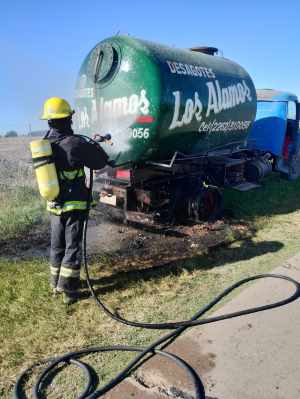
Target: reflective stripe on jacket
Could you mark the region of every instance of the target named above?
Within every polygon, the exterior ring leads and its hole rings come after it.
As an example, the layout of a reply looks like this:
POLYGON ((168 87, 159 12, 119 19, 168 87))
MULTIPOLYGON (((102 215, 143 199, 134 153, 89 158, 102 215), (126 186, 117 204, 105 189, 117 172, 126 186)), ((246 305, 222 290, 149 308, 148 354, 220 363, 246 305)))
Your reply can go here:
POLYGON ((52 202, 48 201, 47 204, 47 209, 48 211, 57 215, 61 215, 63 213, 71 211, 79 211, 77 210, 83 211, 87 209, 87 201, 66 201, 65 203, 61 204, 60 204, 56 202, 52 202))
POLYGON ((62 180, 74 180, 75 178, 84 177, 85 177, 85 173, 83 168, 79 168, 81 169, 70 170, 72 171, 60 170, 59 173, 59 178, 62 180))
POLYGON ((87 190, 85 186, 85 173, 83 168, 80 168, 72 170, 59 170, 58 173, 60 183, 61 191, 60 195, 56 201, 47 201, 47 209, 48 211, 57 215, 61 215, 63 213, 73 211, 83 211, 87 209, 87 200, 86 193, 82 193, 87 190), (83 194, 83 198, 73 199, 74 193, 73 191, 77 192, 77 196, 82 197, 83 194), (78 189, 83 192, 78 193, 78 189))

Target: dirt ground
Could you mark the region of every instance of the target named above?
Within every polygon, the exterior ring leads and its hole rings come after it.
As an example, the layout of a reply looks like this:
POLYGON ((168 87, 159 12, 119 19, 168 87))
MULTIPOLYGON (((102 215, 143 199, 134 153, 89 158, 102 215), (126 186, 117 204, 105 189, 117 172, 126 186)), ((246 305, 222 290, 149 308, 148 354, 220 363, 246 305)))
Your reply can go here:
MULTIPOLYGON (((136 270, 156 266, 161 266, 166 263, 171 263, 191 258, 217 247, 241 238, 245 238, 251 234, 248 226, 242 224, 230 225, 226 222, 221 220, 212 224, 204 223, 200 225, 169 227, 164 230, 153 232, 134 226, 125 226, 114 221, 104 220, 93 212, 89 224, 87 242, 88 256, 102 255, 109 256, 116 267, 123 269, 133 265, 136 270)), ((11 260, 24 259, 30 259, 34 257, 49 257, 50 228, 46 224, 33 227, 27 235, 18 239, 0 243, 0 253, 11 260)))
POLYGON ((218 221, 214 223, 204 223, 192 226, 167 226, 162 229, 154 231, 150 231, 145 228, 134 226, 126 226, 103 219, 98 215, 94 215, 91 220, 88 232, 88 252, 91 254, 104 254, 111 255, 115 259, 114 263, 120 267, 125 268, 130 265, 135 267, 135 269, 156 266, 161 266, 167 262, 169 263, 192 258, 204 252, 233 241, 249 236, 251 233, 248 226, 241 224, 229 225, 229 223, 223 220, 218 221))

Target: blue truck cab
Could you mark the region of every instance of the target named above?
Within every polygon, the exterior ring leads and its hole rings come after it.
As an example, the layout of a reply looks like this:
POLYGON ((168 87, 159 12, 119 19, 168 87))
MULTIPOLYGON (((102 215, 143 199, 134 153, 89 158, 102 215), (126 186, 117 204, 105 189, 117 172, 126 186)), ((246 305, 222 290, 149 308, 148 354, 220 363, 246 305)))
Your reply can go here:
POLYGON ((274 89, 261 89, 257 91, 257 109, 256 118, 248 137, 248 148, 270 153, 273 159, 273 170, 279 172, 285 177, 291 180, 298 178, 300 175, 300 156, 299 152, 300 146, 300 133, 299 128, 300 106, 297 96, 291 93, 273 90, 274 89))

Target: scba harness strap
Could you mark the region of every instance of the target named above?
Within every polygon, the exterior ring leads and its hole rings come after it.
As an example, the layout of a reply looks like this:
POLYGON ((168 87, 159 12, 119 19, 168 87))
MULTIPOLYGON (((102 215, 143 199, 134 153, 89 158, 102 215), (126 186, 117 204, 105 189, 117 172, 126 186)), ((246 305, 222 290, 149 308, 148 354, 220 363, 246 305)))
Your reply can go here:
MULTIPOLYGON (((78 183, 79 179, 85 179, 85 172, 83 167, 75 169, 69 170, 57 170, 57 173, 60 185, 60 193, 57 198, 52 201, 47 201, 47 210, 52 213, 57 215, 61 215, 63 213, 73 211, 85 211, 87 208, 87 200, 64 200, 60 201, 60 198, 63 198, 65 194, 72 192, 73 187, 78 183)), ((51 144, 57 144, 61 142, 65 137, 59 138, 52 140, 48 138, 50 131, 48 131, 44 138, 49 140, 51 144)), ((55 156, 53 156, 53 161, 55 164, 55 156)))

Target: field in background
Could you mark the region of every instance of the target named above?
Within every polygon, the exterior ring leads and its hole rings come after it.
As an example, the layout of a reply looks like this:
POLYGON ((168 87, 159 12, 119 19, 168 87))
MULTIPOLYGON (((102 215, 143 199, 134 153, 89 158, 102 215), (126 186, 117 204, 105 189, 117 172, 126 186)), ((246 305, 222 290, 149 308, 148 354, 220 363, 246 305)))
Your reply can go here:
MULTIPOLYGON (((120 263, 111 255, 99 255, 92 258, 91 274, 98 293, 111 308, 116 309, 127 318, 150 322, 167 320, 186 319, 210 299, 231 283, 242 277, 269 271, 299 251, 300 231, 300 213, 299 209, 300 181, 290 182, 279 179, 279 175, 272 175, 262 188, 250 192, 242 193, 229 190, 225 192, 225 206, 235 213, 227 223, 233 224, 242 221, 248 228, 247 239, 231 240, 228 244, 209 251, 202 251, 189 259, 167 262, 157 267, 139 264, 135 262, 120 263)), ((0 397, 6 399, 11 398, 11 389, 18 374, 27 366, 39 359, 57 355, 72 350, 92 345, 121 344, 144 345, 163 333, 125 327, 112 321, 100 312, 88 295, 87 290, 82 290, 83 300, 68 308, 64 306, 60 297, 55 298, 51 295, 48 285, 48 268, 47 259, 34 257, 25 261, 19 257, 5 258, 1 243, 22 242, 30 237, 30 232, 37 231, 39 225, 47 224, 44 205, 37 192, 25 142, 20 145, 13 139, 0 139, 0 185, 0 220, 1 226, 0 245, 0 334, 1 338, 0 361, 0 397), (4 161, 3 143, 11 146, 4 161)), ((66 392, 63 399, 74 399, 83 386, 81 373, 71 367, 63 372, 47 390, 50 399, 62 398, 61 392, 66 392)), ((100 381, 106 380, 121 369, 130 356, 126 354, 106 355, 89 357, 88 361, 99 371, 100 381)))
POLYGON ((34 173, 31 166, 30 159, 29 143, 33 138, 22 137, 18 138, 1 138, 0 141, 0 234, 0 249, 7 244, 9 240, 17 240, 21 238, 35 225, 39 223, 43 223, 45 219, 44 204, 38 193, 34 173))
POLYGON ((29 143, 36 138, 25 136, 14 138, 5 138, 0 136, 0 160, 4 160, 4 159, 12 161, 20 161, 26 163, 30 163, 31 158, 30 154, 29 143))

